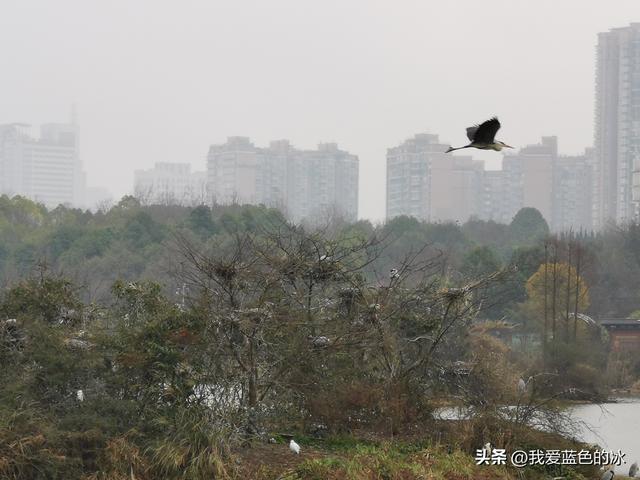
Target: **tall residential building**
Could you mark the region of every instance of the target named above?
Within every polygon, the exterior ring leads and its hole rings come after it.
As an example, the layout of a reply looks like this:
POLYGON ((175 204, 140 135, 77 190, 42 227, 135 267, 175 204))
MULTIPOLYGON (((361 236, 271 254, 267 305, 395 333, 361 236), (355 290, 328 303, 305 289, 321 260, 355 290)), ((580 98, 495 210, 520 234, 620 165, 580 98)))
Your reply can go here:
POLYGON ((480 202, 478 217, 484 220, 491 220, 497 223, 509 223, 513 217, 511 204, 508 200, 508 192, 506 186, 506 176, 504 170, 488 170, 483 172, 481 187, 480 202))
POLYGON ((558 156, 554 168, 553 205, 551 222, 550 224, 554 231, 581 230, 592 230, 593 226, 592 211, 592 198, 593 172, 592 165, 593 149, 587 149, 584 155, 576 156, 558 156))
POLYGON ((136 170, 134 174, 134 193, 137 198, 146 203, 157 204, 198 205, 207 202, 206 177, 206 172, 191 172, 191 165, 184 163, 177 163, 157 162, 153 169, 143 170, 136 170))
POLYGON ((593 189, 593 220, 595 228, 601 228, 609 222, 624 223, 637 218, 637 207, 640 197, 633 198, 633 184, 640 186, 640 23, 633 23, 627 27, 613 29, 599 34, 597 50, 596 82, 595 133, 594 145, 595 149, 595 161, 593 189))
POLYGON ((396 147, 388 149, 387 160, 387 219, 400 215, 407 215, 428 221, 465 221, 473 217, 508 224, 522 207, 533 207, 539 210, 554 231, 591 229, 591 190, 592 154, 589 150, 584 156, 569 157, 557 155, 557 137, 542 137, 541 143, 524 147, 516 153, 504 156, 501 170, 484 170, 483 163, 464 156, 455 156, 443 153, 448 145, 440 144, 436 135, 420 134, 396 147))
POLYGON ((551 227, 553 188, 553 169, 557 155, 557 137, 543 137, 541 144, 529 145, 524 147, 514 154, 504 155, 502 167, 505 174, 505 199, 506 217, 509 222, 522 207, 533 207, 540 211, 551 227))
POLYGON ((455 220, 463 222, 480 213, 480 204, 483 166, 482 162, 472 160, 471 156, 453 156, 444 153, 449 146, 440 143, 437 135, 422 133, 387 151, 387 219, 402 215, 412 216, 427 221, 442 221, 455 220))
POLYGON ((553 231, 577 230, 581 229, 592 230, 592 151, 588 150, 583 156, 558 156, 557 136, 542 137, 540 144, 525 146, 516 153, 505 155, 503 162, 504 186, 505 191, 502 205, 498 208, 505 209, 504 217, 508 224, 520 208, 531 207, 538 209, 553 231))
POLYGON ((39 138, 32 137, 29 124, 10 124, 0 126, 0 194, 21 195, 41 203, 50 208, 54 208, 61 204, 71 206, 84 206, 85 177, 78 154, 78 141, 77 128, 70 124, 51 124, 41 125, 39 138))
POLYGON ((221 203, 237 203, 260 204, 281 209, 287 217, 296 222, 305 221, 321 223, 329 217, 336 215, 351 221, 357 219, 359 157, 341 150, 333 143, 320 144, 317 150, 300 150, 295 148, 286 140, 273 141, 267 148, 256 147, 247 137, 228 137, 226 144, 210 146, 207 165, 207 179, 209 194, 214 201, 221 203))

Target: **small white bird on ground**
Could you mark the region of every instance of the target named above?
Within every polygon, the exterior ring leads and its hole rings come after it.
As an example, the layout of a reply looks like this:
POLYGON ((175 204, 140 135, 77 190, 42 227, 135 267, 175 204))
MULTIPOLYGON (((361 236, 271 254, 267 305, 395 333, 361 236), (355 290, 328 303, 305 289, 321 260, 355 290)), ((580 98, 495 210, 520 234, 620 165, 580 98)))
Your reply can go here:
POLYGON ((330 341, 328 337, 324 336, 318 336, 316 337, 310 336, 311 342, 314 347, 325 347, 329 346, 331 342, 330 341))
POLYGON ((299 454, 301 449, 299 444, 298 444, 292 439, 291 438, 289 446, 290 450, 296 454, 299 454))
POLYGON ((79 389, 76 393, 77 400, 81 402, 84 401, 84 395, 83 390, 79 389))
POLYGON ((639 470, 637 462, 634 462, 631 466, 629 472, 629 477, 635 477, 639 470))
POLYGON ((492 451, 492 447, 489 441, 484 446, 483 450, 484 450, 486 458, 487 457, 491 457, 492 451))

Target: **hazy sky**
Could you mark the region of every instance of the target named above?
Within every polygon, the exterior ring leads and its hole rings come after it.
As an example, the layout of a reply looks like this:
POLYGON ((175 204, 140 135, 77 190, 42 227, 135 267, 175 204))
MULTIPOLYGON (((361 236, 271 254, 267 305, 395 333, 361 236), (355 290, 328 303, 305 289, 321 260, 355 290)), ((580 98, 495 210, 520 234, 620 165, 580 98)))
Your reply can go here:
MULTIPOLYGON (((503 126, 498 137, 515 147, 537 142, 541 135, 558 135, 561 153, 578 153, 592 143, 595 47, 598 32, 640 20, 639 0, 592 1, 578 0, 392 0, 211 0, 207 1, 113 0, 0 0, 0 124, 18 121, 36 124, 68 120, 72 102, 76 102, 81 132, 81 152, 90 185, 106 185, 117 197, 132 190, 133 169, 150 167, 157 161, 190 162, 196 170, 204 170, 208 146, 234 135, 250 136, 259 147, 274 139, 288 138, 297 148, 314 148, 319 141, 334 141, 360 158, 360 216, 377 220, 384 216, 385 150, 420 132, 438 133, 444 143, 462 144, 465 127, 497 114, 503 126)), ((495 152, 480 152, 491 168, 499 168, 501 155, 495 152)))

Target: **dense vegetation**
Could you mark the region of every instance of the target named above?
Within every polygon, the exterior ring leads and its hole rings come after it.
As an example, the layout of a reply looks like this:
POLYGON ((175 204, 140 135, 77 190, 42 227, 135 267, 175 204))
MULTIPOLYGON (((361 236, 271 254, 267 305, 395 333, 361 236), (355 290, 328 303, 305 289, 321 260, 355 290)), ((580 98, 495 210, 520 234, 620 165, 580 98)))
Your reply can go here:
MULTIPOLYGON (((608 387, 631 383, 640 367, 634 358, 615 359, 628 367, 608 385, 604 380, 607 366, 607 335, 597 326, 580 320, 576 312, 594 317, 636 315, 640 305, 635 279, 640 271, 640 228, 634 225, 596 235, 579 232, 553 238, 538 211, 523 208, 509 226, 475 220, 462 224, 427 224, 404 216, 377 227, 365 221, 349 224, 336 221, 319 230, 289 225, 276 210, 249 206, 143 206, 130 196, 109 210, 94 213, 60 207, 51 211, 25 199, 0 197, 0 363, 0 476, 4 478, 125 479, 180 478, 275 478, 280 474, 261 464, 286 451, 287 434, 303 440, 304 451, 317 453, 297 465, 282 462, 290 478, 439 478, 447 449, 464 459, 456 463, 456 478, 512 478, 508 468, 479 471, 467 455, 488 441, 507 448, 532 446, 547 441, 530 427, 570 435, 572 424, 561 412, 562 400, 603 398, 608 387), (434 419, 433 409, 442 404, 462 406, 465 418, 454 426, 434 419), (355 437, 370 439, 339 454, 323 455, 337 440, 355 437), (382 477, 370 472, 375 461, 392 473, 382 477), (267 448, 263 461, 251 463, 252 453, 267 448), (520 378, 533 377, 524 391, 516 387, 520 378), (524 340, 517 344, 506 339, 515 331, 524 340), (386 440, 398 437, 404 439, 390 447, 386 440)), ((574 470, 548 473, 579 476, 574 470)))

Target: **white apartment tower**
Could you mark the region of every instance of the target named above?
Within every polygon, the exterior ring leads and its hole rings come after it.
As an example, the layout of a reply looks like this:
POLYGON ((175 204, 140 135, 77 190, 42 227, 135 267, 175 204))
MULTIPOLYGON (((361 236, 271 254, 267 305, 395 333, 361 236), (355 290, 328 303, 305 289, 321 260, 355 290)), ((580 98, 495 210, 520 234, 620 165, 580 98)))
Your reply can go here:
POLYGON ((640 194, 640 119, 640 23, 633 23, 627 27, 613 29, 599 34, 597 50, 595 126, 594 153, 595 157, 593 185, 593 220, 595 228, 603 228, 608 222, 623 223, 637 219, 639 195, 634 198, 633 190, 640 194))
POLYGON ((357 219, 358 188, 358 157, 342 150, 334 143, 320 144, 317 150, 300 150, 295 148, 286 140, 272 141, 267 148, 256 147, 247 137, 229 137, 225 144, 210 146, 207 165, 207 179, 209 195, 212 200, 219 203, 259 204, 280 209, 287 217, 295 222, 304 221, 315 224, 321 224, 336 216, 352 222, 357 219))
POLYGON ((186 163, 157 162, 153 169, 143 170, 135 170, 134 175, 134 194, 142 203, 167 205, 171 204, 184 205, 199 205, 207 202, 206 177, 206 172, 191 172, 191 166, 186 163))
POLYGON ((78 154, 78 141, 77 128, 70 124, 46 124, 41 126, 39 138, 34 138, 30 133, 30 125, 17 124, 0 125, 0 194, 12 195, 21 195, 43 204, 49 208, 54 208, 61 204, 67 206, 82 206, 84 202, 85 177, 78 154))

